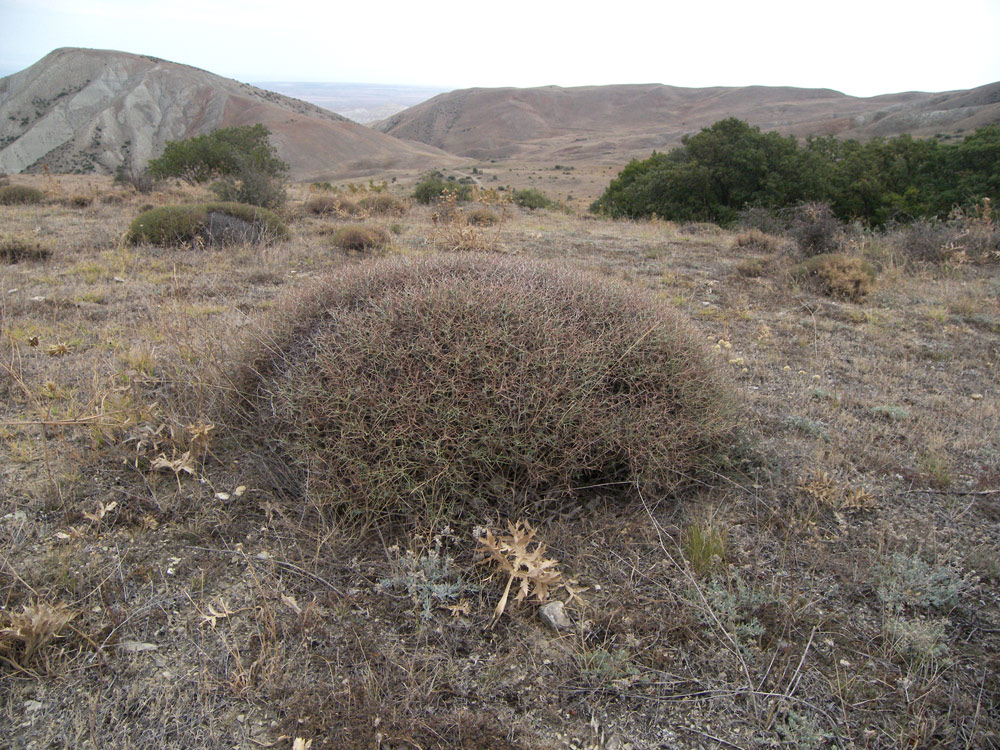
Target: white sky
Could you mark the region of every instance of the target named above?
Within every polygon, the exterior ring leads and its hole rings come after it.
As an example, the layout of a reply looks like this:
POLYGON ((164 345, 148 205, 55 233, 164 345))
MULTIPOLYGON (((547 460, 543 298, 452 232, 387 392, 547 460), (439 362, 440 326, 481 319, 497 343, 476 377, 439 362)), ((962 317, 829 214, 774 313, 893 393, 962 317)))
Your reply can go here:
POLYGON ((782 85, 833 88, 858 97, 910 90, 935 91, 970 88, 1000 80, 1000 0, 825 0, 697 0, 644 2, 551 2, 544 0, 455 1, 377 0, 0 0, 0 76, 25 68, 59 46, 102 48, 152 55, 243 81, 328 81, 468 87, 660 83, 682 86, 782 85))

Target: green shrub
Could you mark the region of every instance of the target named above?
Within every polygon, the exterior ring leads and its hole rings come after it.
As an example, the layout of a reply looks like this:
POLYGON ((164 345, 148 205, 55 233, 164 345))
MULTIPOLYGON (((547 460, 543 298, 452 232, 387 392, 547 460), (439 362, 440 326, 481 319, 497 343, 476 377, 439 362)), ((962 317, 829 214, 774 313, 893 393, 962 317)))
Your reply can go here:
POLYGON ((439 200, 446 191, 453 193, 459 202, 470 201, 472 194, 472 187, 468 185, 463 185, 445 180, 439 171, 425 176, 421 180, 415 187, 413 197, 419 203, 428 205, 439 200))
POLYGON ((284 205, 287 197, 284 182, 256 166, 247 166, 235 175, 225 175, 210 186, 211 191, 223 202, 233 202, 273 209, 277 209, 284 205))
POLYGON ((45 194, 39 189, 21 185, 8 185, 0 187, 0 205, 12 205, 39 204, 44 200, 45 194))
POLYGON ((876 272, 872 266, 861 258, 840 253, 830 253, 813 256, 795 266, 792 272, 793 277, 814 284, 820 292, 828 296, 860 301, 873 290, 876 272))
POLYGON ((643 290, 543 263, 470 254, 421 257, 399 256, 345 268, 290 301, 240 370, 242 434, 270 451, 273 471, 314 507, 368 523, 386 515, 412 521, 429 513, 492 512, 529 497, 556 496, 573 503, 593 484, 661 491, 675 489, 713 459, 733 429, 736 411, 730 387, 709 360, 701 342, 669 306, 643 290))
POLYGON ((360 252, 385 246, 389 244, 391 240, 389 233, 381 228, 362 225, 348 225, 337 230, 333 238, 334 244, 344 250, 360 252))
POLYGON ((513 201, 518 205, 532 210, 544 208, 548 208, 553 205, 552 201, 539 190, 532 188, 516 190, 513 193, 513 201))
POLYGON ((272 208, 282 205, 285 199, 284 179, 289 166, 278 158, 276 151, 269 141, 270 130, 262 124, 218 129, 208 134, 180 141, 167 142, 161 156, 148 162, 148 174, 154 178, 178 177, 194 184, 219 179, 212 189, 222 200, 235 201, 272 208))
POLYGON ((277 216, 267 209, 235 203, 210 203, 206 204, 164 206, 145 211, 133 221, 125 237, 126 241, 132 244, 146 243, 165 246, 190 242, 200 242, 211 245, 224 245, 250 242, 264 243, 289 237, 288 230, 277 216))

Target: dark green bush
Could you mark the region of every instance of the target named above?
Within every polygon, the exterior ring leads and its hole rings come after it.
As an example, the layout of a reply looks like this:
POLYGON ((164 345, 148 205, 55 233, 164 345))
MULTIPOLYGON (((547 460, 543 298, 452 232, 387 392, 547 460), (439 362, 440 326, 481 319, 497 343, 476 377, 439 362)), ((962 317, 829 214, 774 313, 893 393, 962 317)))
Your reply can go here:
POLYGON ((710 221, 728 225, 746 217, 748 209, 776 209, 817 202, 827 203, 840 221, 859 221, 874 228, 892 221, 911 221, 920 217, 945 219, 956 205, 968 208, 985 198, 1000 200, 1000 124, 983 127, 959 143, 947 144, 904 135, 887 140, 876 138, 866 143, 829 137, 809 139, 804 145, 773 132, 764 133, 735 118, 729 118, 682 139, 682 146, 666 154, 654 153, 648 160, 629 162, 590 209, 614 218, 639 218, 655 216, 676 221, 710 221))
POLYGON ((413 523, 434 514, 510 511, 513 503, 547 497, 575 503, 592 486, 665 492, 685 483, 729 442, 737 414, 731 389, 710 361, 700 339, 673 309, 644 290, 543 263, 470 254, 460 256, 396 257, 345 268, 289 302, 240 370, 238 389, 243 393, 241 434, 262 446, 274 476, 311 507, 367 522, 388 516, 413 523))
POLYGON ((389 245, 391 239, 388 232, 381 228, 362 225, 348 225, 337 230, 333 238, 334 244, 344 250, 359 252, 389 245))
POLYGON ((272 208, 282 205, 285 199, 284 179, 289 166, 278 158, 276 151, 269 141, 270 131, 262 124, 218 129, 208 134, 180 141, 167 142, 161 156, 149 162, 148 173, 154 178, 178 177, 194 184, 214 179, 219 180, 212 188, 222 200, 237 200, 244 203, 272 208))
POLYGON ((125 238, 131 244, 146 243, 165 246, 193 242, 201 242, 211 245, 220 245, 246 243, 265 243, 289 237, 288 230, 277 216, 267 209, 235 203, 210 203, 206 204, 164 206, 146 211, 138 216, 131 224, 125 238))
POLYGON ((472 187, 468 185, 463 185, 445 180, 439 171, 424 176, 414 189, 413 197, 419 203, 427 205, 435 202, 441 198, 444 193, 448 191, 455 195, 458 201, 462 202, 470 200, 472 195, 472 187))
POLYGON ((532 210, 544 208, 548 208, 553 205, 552 201, 539 190, 532 188, 516 190, 513 193, 513 201, 518 205, 532 210))
POLYGON ((16 205, 37 204, 42 202, 46 195, 40 190, 31 187, 20 185, 5 185, 0 188, 0 205, 16 205))

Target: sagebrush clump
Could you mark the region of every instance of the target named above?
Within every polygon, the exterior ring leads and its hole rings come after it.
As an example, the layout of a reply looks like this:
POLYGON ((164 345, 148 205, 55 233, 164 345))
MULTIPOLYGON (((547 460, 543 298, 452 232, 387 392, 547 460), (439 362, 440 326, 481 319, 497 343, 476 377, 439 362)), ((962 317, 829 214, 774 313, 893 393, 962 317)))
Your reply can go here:
POLYGON ((286 305, 242 367, 239 383, 242 434, 271 456, 273 476, 282 476, 320 512, 337 511, 367 523, 386 516, 413 521, 434 514, 499 508, 543 495, 571 503, 593 485, 666 491, 678 487, 712 459, 733 429, 737 412, 729 386, 709 361, 701 343, 672 309, 643 290, 540 263, 471 254, 461 256, 395 257, 342 270, 286 305))
POLYGON ((287 238, 290 234, 277 215, 267 209, 236 203, 221 202, 203 204, 162 206, 143 212, 131 224, 124 239, 131 244, 147 243, 164 246, 187 243, 201 243, 209 245, 221 245, 247 243, 265 243, 287 238))
POLYGON ((46 198, 44 192, 38 189, 27 186, 19 185, 5 185, 0 188, 0 205, 16 205, 39 204, 46 198))

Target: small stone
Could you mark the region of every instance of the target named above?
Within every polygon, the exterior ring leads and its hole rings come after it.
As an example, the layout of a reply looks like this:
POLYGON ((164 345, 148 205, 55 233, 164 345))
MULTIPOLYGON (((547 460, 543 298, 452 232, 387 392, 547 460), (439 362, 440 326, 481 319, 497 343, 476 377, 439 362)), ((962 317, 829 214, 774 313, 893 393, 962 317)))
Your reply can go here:
POLYGON ((540 618, 557 631, 570 628, 572 624, 565 611, 564 603, 561 601, 553 601, 542 605, 539 609, 539 614, 540 618))
POLYGON ((973 393, 975 394, 971 394, 971 399, 977 401, 982 399, 983 395, 979 393, 973 393))

